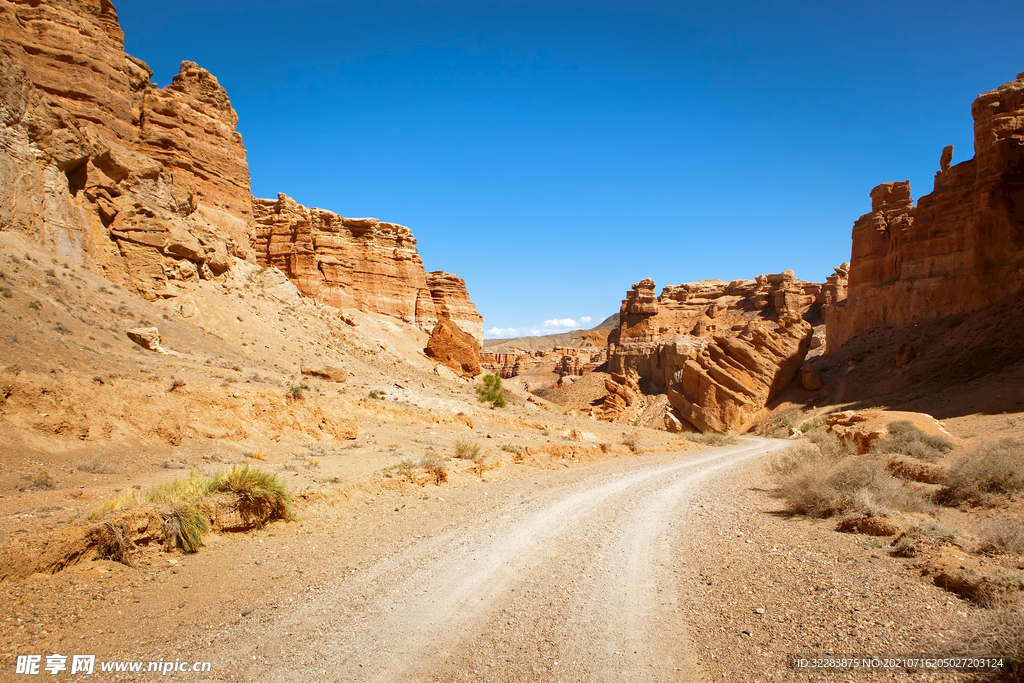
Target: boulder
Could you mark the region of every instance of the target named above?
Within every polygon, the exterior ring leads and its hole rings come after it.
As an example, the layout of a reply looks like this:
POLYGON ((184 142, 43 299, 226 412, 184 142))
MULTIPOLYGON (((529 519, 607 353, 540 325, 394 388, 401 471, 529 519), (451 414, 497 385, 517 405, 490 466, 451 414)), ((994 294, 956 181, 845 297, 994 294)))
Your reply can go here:
POLYGON ((482 374, 482 369, 479 360, 479 344, 473 336, 461 330, 455 323, 448 319, 442 318, 434 325, 426 350, 428 356, 442 363, 465 377, 470 377, 482 374))

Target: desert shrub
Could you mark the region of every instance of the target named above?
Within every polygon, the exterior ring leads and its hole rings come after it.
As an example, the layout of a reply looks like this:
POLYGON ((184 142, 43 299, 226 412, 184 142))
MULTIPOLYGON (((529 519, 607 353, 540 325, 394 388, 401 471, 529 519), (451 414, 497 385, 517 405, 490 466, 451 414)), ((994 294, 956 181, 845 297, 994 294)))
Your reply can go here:
POLYGON ((794 426, 792 419, 785 415, 776 415, 769 420, 759 423, 754 430, 757 435, 773 438, 788 438, 791 430, 794 426))
POLYGON ((229 493, 237 496, 234 505, 245 523, 261 527, 265 520, 276 519, 290 520, 296 518, 291 508, 291 496, 283 480, 272 473, 245 464, 236 465, 229 471, 220 473, 214 478, 209 490, 213 492, 229 493))
POLYGON ((35 310, 42 310, 42 303, 38 300, 33 300, 28 303, 28 307, 35 310))
POLYGON ((13 290, 8 287, 0 288, 0 294, 5 298, 13 298, 13 290))
POLYGON ((504 408, 506 404, 503 394, 500 374, 495 373, 490 373, 483 376, 483 386, 475 388, 479 403, 491 403, 493 408, 504 408))
POLYGON ((23 476, 22 479, 28 482, 32 488, 39 490, 53 490, 56 486, 56 482, 47 472, 42 472, 29 476, 30 475, 23 476))
POLYGON ((684 438, 689 441, 703 445, 716 447, 735 444, 738 440, 733 436, 718 434, 710 432, 704 433, 688 433, 684 434, 684 438))
POLYGON ((1011 553, 1024 554, 1024 521, 1018 517, 1004 516, 990 520, 981 527, 980 551, 990 553, 1007 552, 1011 553))
POLYGON ((461 459, 473 460, 478 457, 481 451, 479 444, 460 440, 456 442, 454 446, 456 458, 461 459))
POLYGON ((799 430, 806 434, 806 433, 818 430, 825 426, 826 416, 820 415, 801 424, 799 430))
POLYGON ((857 454, 855 448, 851 445, 837 437, 834 433, 825 431, 813 431, 806 435, 807 440, 816 446, 821 453, 830 458, 839 458, 857 454))
POLYGON ((249 458, 262 461, 266 459, 266 451, 261 447, 254 451, 248 452, 244 452, 242 456, 249 458))
POLYGON ((501 450, 511 453, 516 454, 522 454, 524 450, 520 446, 508 444, 504 444, 500 446, 501 450))
POLYGON ((117 473, 117 468, 110 463, 99 460, 97 456, 88 461, 83 461, 77 465, 77 469, 84 472, 96 474, 113 474, 117 473))
POLYGON ((950 440, 944 437, 925 434, 910 421, 903 420, 893 422, 888 425, 889 434, 875 442, 872 447, 874 453, 899 454, 929 461, 935 461, 943 455, 953 449, 954 445, 950 440))
POLYGON ((963 455, 949 470, 943 488, 935 498, 944 505, 957 505, 964 503, 979 505, 987 503, 993 496, 1013 494, 1024 490, 1024 443, 1014 439, 1003 439, 998 442, 985 444, 976 450, 963 455))
POLYGON ((288 392, 293 398, 300 399, 304 397, 304 392, 309 388, 307 384, 303 382, 289 384, 288 392))
POLYGON ((850 513, 882 515, 892 510, 921 510, 927 507, 926 501, 889 474, 884 463, 871 456, 844 455, 841 450, 830 448, 825 452, 813 443, 801 443, 772 458, 771 468, 776 484, 791 510, 804 515, 823 518, 850 513))
POLYGON ((1013 599, 1003 593, 988 599, 988 608, 980 619, 973 622, 964 636, 967 652, 1003 657, 1007 662, 999 680, 1017 683, 1024 683, 1024 602, 1013 599))
POLYGON ((444 459, 435 454, 426 454, 420 462, 420 466, 424 468, 432 477, 436 484, 445 483, 448 479, 448 466, 444 459))
POLYGON ((642 453, 641 441, 639 432, 634 431, 629 433, 623 432, 622 435, 622 444, 627 446, 634 454, 642 453))
POLYGON ((380 397, 379 393, 375 390, 371 390, 368 395, 368 398, 373 399, 379 399, 380 397))

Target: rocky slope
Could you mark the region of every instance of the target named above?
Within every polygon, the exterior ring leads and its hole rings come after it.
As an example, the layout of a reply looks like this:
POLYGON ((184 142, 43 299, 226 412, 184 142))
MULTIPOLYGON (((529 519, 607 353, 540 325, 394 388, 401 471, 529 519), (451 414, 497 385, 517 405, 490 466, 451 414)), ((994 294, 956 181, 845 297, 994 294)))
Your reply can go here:
POLYGON ((713 280, 667 287, 656 297, 654 281, 648 279, 635 284, 622 302, 619 328, 609 336, 608 363, 612 378, 608 396, 606 418, 619 420, 637 392, 666 393, 674 411, 669 420, 682 418, 698 430, 728 433, 744 431, 755 422, 769 400, 794 377, 810 347, 813 331, 811 322, 820 314, 821 305, 832 302, 841 294, 842 269, 837 269, 836 281, 821 285, 796 279, 792 271, 729 283, 713 280))
POLYGON ((1024 75, 978 97, 972 106, 976 157, 951 167, 952 147, 943 150, 932 193, 922 196, 914 207, 909 182, 885 183, 871 190, 872 211, 858 219, 853 228, 848 299, 826 311, 828 347, 836 349, 855 336, 877 325, 905 326, 925 321, 975 312, 1024 289, 1024 75))

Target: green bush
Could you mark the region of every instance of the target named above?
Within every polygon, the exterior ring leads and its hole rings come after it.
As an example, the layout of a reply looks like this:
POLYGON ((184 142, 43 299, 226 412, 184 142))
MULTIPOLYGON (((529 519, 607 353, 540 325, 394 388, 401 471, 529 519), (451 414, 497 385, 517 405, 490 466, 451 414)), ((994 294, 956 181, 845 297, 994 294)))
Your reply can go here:
POLYGON ((506 403, 503 395, 501 379, 500 375, 496 373, 490 373, 483 376, 483 386, 475 388, 479 403, 491 403, 493 407, 498 408, 506 407, 506 403))

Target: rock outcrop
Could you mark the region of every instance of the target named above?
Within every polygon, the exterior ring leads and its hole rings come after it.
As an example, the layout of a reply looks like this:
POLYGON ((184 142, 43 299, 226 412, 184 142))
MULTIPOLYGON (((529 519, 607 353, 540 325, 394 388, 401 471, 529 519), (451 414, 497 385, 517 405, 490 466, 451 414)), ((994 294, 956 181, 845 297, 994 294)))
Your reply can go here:
POLYGON ((619 328, 610 334, 608 349, 609 371, 625 378, 632 370, 650 390, 667 394, 670 403, 680 416, 699 430, 726 433, 743 431, 758 419, 767 402, 796 375, 809 348, 813 332, 811 322, 824 303, 832 301, 838 285, 831 288, 797 279, 791 270, 778 275, 762 275, 753 280, 727 282, 715 280, 665 287, 660 296, 655 296, 655 283, 648 278, 634 285, 621 306, 619 328))
POLYGON ((594 371, 606 361, 606 350, 594 348, 556 347, 550 350, 522 350, 515 352, 483 352, 480 356, 480 362, 485 371, 495 373, 507 380, 518 380, 512 383, 531 391, 546 389, 563 384, 571 378, 580 377, 594 371))
POLYGON ((215 277, 227 268, 229 255, 249 254, 249 182, 244 148, 235 127, 237 118, 224 91, 208 72, 187 61, 173 84, 162 90, 151 84, 152 72, 144 63, 125 54, 116 12, 109 1, 80 0, 44 3, 32 0, 0 0, 0 229, 25 233, 68 262, 87 265, 150 299, 177 294, 173 281, 215 277))
MULTIPOLYGON (((479 314, 471 301, 464 281, 455 275, 440 271, 426 272, 426 282, 433 304, 435 314, 440 318, 447 318, 453 321, 465 332, 471 335, 482 345, 484 334, 484 326, 483 317, 479 314)), ((429 321, 429 316, 425 316, 424 322, 433 326, 429 321)))
POLYGON ((255 226, 254 245, 257 261, 263 266, 280 268, 303 294, 337 308, 354 308, 399 318, 426 331, 432 331, 440 318, 451 319, 480 343, 483 336, 483 320, 469 299, 464 282, 456 276, 440 272, 426 273, 411 231, 407 227, 370 218, 347 218, 326 210, 302 206, 286 195, 280 193, 277 200, 253 199, 255 226))
POLYGON ((479 344, 473 336, 463 331, 452 321, 446 318, 442 318, 437 321, 432 331, 426 351, 427 356, 436 360, 465 377, 471 377, 483 373, 479 361, 479 344))
POLYGON ((872 210, 854 223, 847 300, 828 307, 825 313, 828 349, 836 349, 855 336, 879 324, 900 326, 977 311, 1024 289, 1024 73, 1015 80, 978 97, 973 104, 975 157, 952 167, 952 147, 943 149, 932 193, 922 196, 914 207, 909 181, 885 183, 871 190, 872 210))

